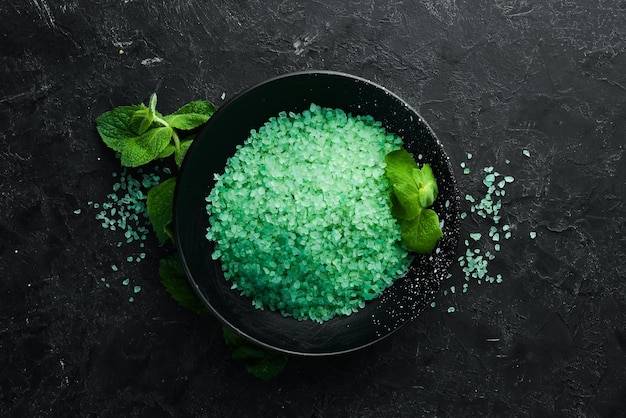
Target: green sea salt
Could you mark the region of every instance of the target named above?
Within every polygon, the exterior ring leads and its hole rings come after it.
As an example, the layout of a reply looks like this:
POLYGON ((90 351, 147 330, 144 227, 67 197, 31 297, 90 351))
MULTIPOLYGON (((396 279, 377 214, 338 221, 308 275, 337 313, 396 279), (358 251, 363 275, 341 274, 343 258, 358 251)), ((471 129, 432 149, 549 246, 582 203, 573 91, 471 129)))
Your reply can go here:
POLYGON ((400 229, 390 210, 389 185, 384 173, 384 156, 401 147, 403 142, 398 136, 387 133, 380 123, 369 116, 353 116, 338 109, 328 109, 314 105, 299 114, 282 112, 257 130, 253 130, 243 146, 228 160, 224 173, 215 174, 216 184, 207 197, 207 211, 210 223, 206 238, 216 242, 215 252, 206 255, 220 261, 226 278, 242 295, 250 297, 254 306, 281 312, 285 316, 322 322, 338 315, 348 315, 365 306, 365 302, 378 296, 398 278, 403 276, 412 258, 400 242, 400 229))
MULTIPOLYGON (((495 260, 497 252, 501 250, 500 240, 502 236, 506 239, 511 238, 511 226, 507 224, 500 226, 502 202, 499 198, 505 196, 505 186, 514 181, 514 177, 509 175, 502 176, 493 166, 486 166, 481 169, 485 174, 481 183, 487 188, 483 198, 477 199, 469 193, 465 195, 465 200, 471 204, 469 212, 474 213, 492 224, 489 228, 488 235, 493 244, 493 251, 484 251, 480 248, 470 249, 470 240, 465 238, 466 254, 458 258, 458 263, 464 273, 466 283, 463 284, 463 294, 467 291, 470 281, 474 281, 479 284, 485 283, 502 283, 502 275, 491 276, 488 271, 489 262, 495 260)), ((468 237, 480 245, 482 237, 481 232, 471 232, 468 237)), ((467 212, 461 212, 461 219, 467 219, 467 212)), ((469 171, 469 166, 463 161, 462 166, 469 171)), ((507 160, 507 164, 511 162, 507 160)))

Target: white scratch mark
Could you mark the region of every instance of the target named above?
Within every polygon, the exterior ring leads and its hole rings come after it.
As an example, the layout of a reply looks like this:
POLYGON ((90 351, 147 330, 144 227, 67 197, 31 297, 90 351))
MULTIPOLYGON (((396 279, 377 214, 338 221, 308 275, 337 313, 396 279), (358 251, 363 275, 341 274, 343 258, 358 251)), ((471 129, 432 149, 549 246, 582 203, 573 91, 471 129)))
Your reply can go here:
POLYGON ((141 61, 141 64, 145 66, 151 66, 155 64, 157 64, 163 61, 163 59, 159 57, 154 57, 152 58, 148 58, 141 61))
POLYGON ((47 26, 51 27, 55 27, 55 20, 53 15, 49 6, 45 0, 33 0, 33 4, 34 4, 41 19, 45 21, 47 26))
POLYGON ((126 48, 132 45, 133 43, 133 41, 112 41, 112 44, 116 47, 121 49, 126 48))

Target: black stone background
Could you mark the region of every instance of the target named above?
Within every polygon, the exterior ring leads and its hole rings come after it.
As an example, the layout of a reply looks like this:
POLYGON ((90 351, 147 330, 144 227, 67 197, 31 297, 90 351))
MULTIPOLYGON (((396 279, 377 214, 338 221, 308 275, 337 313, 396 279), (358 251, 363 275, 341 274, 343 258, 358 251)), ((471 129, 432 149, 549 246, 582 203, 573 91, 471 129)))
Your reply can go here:
MULTIPOLYGON (((624 147, 626 128, 626 1, 382 1, 291 1, 3 0, 0 4, 0 273, 0 416, 162 417, 221 416, 302 417, 490 416, 623 416, 626 403, 626 301, 624 147), (488 268, 503 275, 503 284, 471 284, 465 295, 460 290, 465 280, 457 264, 447 286, 456 286, 456 292, 439 293, 434 307, 387 341, 358 353, 327 359, 291 359, 283 373, 267 383, 252 376, 231 359, 215 319, 198 316, 176 305, 159 282, 156 269, 162 251, 150 237, 148 256, 142 263, 125 263, 116 232, 102 229, 87 201, 105 202, 119 167, 113 153, 102 144, 94 128, 94 117, 115 106, 140 103, 156 90, 164 114, 194 99, 209 99, 219 105, 248 86, 288 71, 329 68, 366 77, 391 89, 417 109, 435 130, 453 162, 461 192, 481 196, 484 165, 516 177, 504 200, 503 216, 515 232, 488 268), (130 289, 120 283, 126 276, 144 289, 129 303, 130 289), (464 160, 473 170, 465 176, 459 165, 464 160)), ((482 226, 480 218, 464 220, 459 255, 466 251, 462 240, 482 226)))

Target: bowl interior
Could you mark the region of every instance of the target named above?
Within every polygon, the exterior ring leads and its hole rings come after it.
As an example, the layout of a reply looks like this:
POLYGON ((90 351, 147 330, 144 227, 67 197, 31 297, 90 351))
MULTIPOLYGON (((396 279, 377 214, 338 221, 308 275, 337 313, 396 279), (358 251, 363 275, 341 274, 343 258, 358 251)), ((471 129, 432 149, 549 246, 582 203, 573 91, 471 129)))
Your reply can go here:
POLYGON ((290 354, 311 355, 327 355, 347 352, 370 345, 386 337, 416 317, 431 300, 445 278, 447 268, 453 260, 459 236, 459 200, 454 177, 446 154, 432 131, 413 109, 388 90, 361 78, 334 72, 307 72, 288 74, 262 83, 233 98, 215 113, 198 135, 188 152, 178 177, 174 207, 175 234, 181 261, 192 286, 214 315, 240 335, 261 346, 290 354), (438 182, 439 194, 434 206, 444 224, 444 234, 434 254, 416 257, 405 277, 399 279, 379 297, 367 303, 365 307, 352 315, 336 317, 322 324, 285 317, 279 313, 253 308, 251 299, 239 295, 225 279, 219 262, 211 259, 213 244, 205 238, 208 221, 205 198, 214 184, 213 174, 223 172, 227 160, 246 139, 251 129, 257 129, 281 111, 302 112, 312 103, 325 107, 340 108, 355 115, 371 115, 382 123, 387 130, 402 137, 406 147, 421 163, 428 162, 432 167, 438 182))

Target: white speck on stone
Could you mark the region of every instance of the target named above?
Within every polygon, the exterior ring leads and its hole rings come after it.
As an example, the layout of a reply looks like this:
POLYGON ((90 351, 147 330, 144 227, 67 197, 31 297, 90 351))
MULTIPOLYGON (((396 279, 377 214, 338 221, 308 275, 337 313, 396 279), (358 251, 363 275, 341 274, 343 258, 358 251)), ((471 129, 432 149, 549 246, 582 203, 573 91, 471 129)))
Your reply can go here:
POLYGON ((307 35, 301 38, 300 38, 293 42, 294 51, 296 55, 300 55, 304 53, 306 48, 314 41, 317 36, 317 34, 311 36, 307 35))
POLYGON ((133 43, 133 41, 112 41, 112 44, 116 47, 120 49, 126 48, 132 45, 133 43))
POLYGON ((155 57, 151 58, 147 58, 141 61, 141 64, 145 66, 151 66, 159 63, 163 61, 163 59, 159 57, 155 57))
POLYGON ((224 100, 226 96, 226 93, 224 92, 222 92, 221 96, 221 100, 224 100))
POLYGON ((530 157, 531 155, 529 151, 525 149, 523 151, 523 155, 527 156, 525 157, 530 157))

